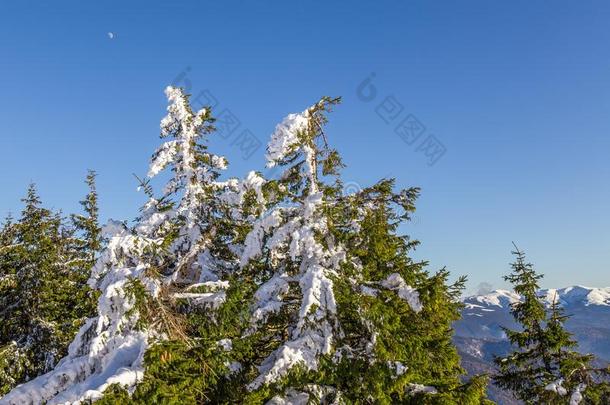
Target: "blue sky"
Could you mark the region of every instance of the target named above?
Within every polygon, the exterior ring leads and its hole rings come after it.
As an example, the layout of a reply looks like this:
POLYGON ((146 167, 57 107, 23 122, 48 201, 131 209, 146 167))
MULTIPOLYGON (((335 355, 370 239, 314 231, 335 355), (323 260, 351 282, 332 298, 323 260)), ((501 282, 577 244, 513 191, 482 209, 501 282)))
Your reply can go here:
POLYGON ((511 241, 515 241, 544 274, 543 287, 559 287, 569 285, 610 286, 610 216, 607 212, 610 202, 610 2, 476 1, 465 2, 397 1, 367 2, 169 2, 109 1, 37 2, 23 1, 0 3, 0 118, 0 215, 21 210, 20 200, 29 182, 36 182, 45 204, 72 213, 85 190, 82 180, 88 167, 98 171, 102 216, 131 220, 143 200, 131 173, 146 174, 148 160, 158 142, 158 124, 165 111, 164 87, 176 81, 189 86, 194 95, 207 95, 217 102, 217 112, 228 110, 242 123, 234 134, 210 141, 214 150, 227 156, 231 163, 229 174, 241 176, 250 169, 263 169, 263 146, 246 158, 235 137, 247 128, 262 144, 285 114, 300 111, 322 95, 343 96, 343 104, 332 114, 328 134, 347 164, 344 181, 367 185, 382 177, 396 176, 398 185, 422 187, 415 223, 403 229, 423 243, 415 255, 429 260, 433 269, 445 266, 455 275, 468 274, 472 292, 481 281, 503 288, 502 274, 509 270, 511 241), (426 130, 413 135, 408 145, 394 130, 410 114, 426 130), (445 152, 433 166, 421 147, 434 139, 445 152), (372 87, 358 88, 370 77, 375 97, 368 101, 372 87))

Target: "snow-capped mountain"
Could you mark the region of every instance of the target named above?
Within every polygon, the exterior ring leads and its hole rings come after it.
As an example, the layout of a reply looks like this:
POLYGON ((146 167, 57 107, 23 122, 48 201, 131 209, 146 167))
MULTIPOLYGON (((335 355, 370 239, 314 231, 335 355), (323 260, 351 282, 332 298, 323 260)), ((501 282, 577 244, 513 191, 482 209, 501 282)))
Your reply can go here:
MULTIPOLYGON (((517 328, 510 313, 511 304, 520 300, 519 295, 507 290, 495 290, 489 294, 470 296, 463 299, 464 307, 461 319, 454 324, 455 332, 454 340, 462 357, 463 366, 472 374, 493 371, 493 355, 502 355, 508 351, 509 347, 502 327, 517 328)), ((564 288, 540 290, 540 295, 549 306, 555 299, 570 317, 566 324, 567 329, 573 334, 579 345, 578 350, 584 353, 593 353, 602 362, 607 363, 610 358, 610 288, 593 288, 581 286, 572 286, 564 288)), ((490 394, 501 403, 506 404, 513 403, 509 397, 492 387, 490 394)))
MULTIPOLYGON (((571 316, 567 323, 568 329, 575 334, 583 351, 591 351, 605 358, 610 358, 610 288, 592 288, 580 286, 574 286, 565 288, 540 290, 540 294, 549 305, 555 300, 563 307, 567 314, 571 316)), ((511 304, 519 300, 519 296, 513 292, 502 290, 496 290, 485 295, 465 297, 464 301, 465 307, 462 313, 462 319, 455 324, 456 335, 460 337, 472 337, 480 339, 490 339, 503 340, 505 336, 501 326, 515 328, 510 311, 511 304)))
MULTIPOLYGON (((560 289, 546 289, 540 290, 540 294, 549 305, 556 299, 563 306, 569 305, 590 306, 594 305, 605 306, 610 306, 610 287, 602 288, 592 288, 581 286, 573 286, 560 289)), ((501 307, 505 307, 519 300, 519 295, 513 292, 505 290, 496 290, 488 294, 471 296, 464 299, 467 308, 480 308, 494 306, 501 307)))

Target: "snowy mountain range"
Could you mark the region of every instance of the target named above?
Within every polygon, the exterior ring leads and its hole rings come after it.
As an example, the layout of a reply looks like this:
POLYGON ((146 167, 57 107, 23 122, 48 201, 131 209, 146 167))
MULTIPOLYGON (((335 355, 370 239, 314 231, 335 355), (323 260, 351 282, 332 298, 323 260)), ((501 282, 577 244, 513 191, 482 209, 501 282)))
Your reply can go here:
MULTIPOLYGON (((488 294, 471 296, 463 299, 465 306, 462 312, 462 319, 454 324, 455 332, 454 340, 462 357, 462 364, 470 374, 493 371, 493 355, 502 355, 510 349, 502 327, 517 328, 510 313, 510 305, 519 300, 519 295, 507 290, 496 290, 488 294)), ((594 353, 601 363, 608 363, 610 359, 610 288, 592 288, 581 286, 573 286, 564 288, 540 290, 540 294, 549 305, 555 300, 564 308, 565 312, 570 318, 566 323, 567 329, 573 334, 579 345, 578 350, 584 353, 594 353)), ((492 387, 489 392, 493 399, 503 404, 518 403, 507 394, 492 387)))

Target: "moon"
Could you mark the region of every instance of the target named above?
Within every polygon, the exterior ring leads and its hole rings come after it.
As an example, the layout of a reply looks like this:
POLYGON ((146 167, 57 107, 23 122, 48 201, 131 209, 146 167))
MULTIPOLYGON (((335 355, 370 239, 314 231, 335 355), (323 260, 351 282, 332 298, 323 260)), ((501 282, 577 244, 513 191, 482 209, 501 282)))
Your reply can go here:
POLYGON ((107 34, 109 38, 110 39, 114 39, 115 35, 113 32, 108 32, 107 34))

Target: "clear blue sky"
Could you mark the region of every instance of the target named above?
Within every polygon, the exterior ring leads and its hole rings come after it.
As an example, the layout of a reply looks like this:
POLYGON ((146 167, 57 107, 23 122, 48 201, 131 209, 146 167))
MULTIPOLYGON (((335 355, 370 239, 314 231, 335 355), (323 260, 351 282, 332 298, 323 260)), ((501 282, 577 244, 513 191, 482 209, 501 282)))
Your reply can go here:
POLYGON ((385 176, 395 176, 400 186, 422 186, 416 222, 404 229, 423 242, 416 256, 429 259, 434 269, 445 265, 454 274, 468 274, 472 291, 481 281, 504 287, 500 276, 507 271, 513 239, 545 275, 544 287, 572 285, 610 286, 610 42, 610 3, 562 1, 378 2, 233 2, 73 1, 45 2, 16 1, 0 3, 0 144, 0 215, 21 210, 20 199, 30 181, 37 182, 45 204, 71 213, 86 190, 81 182, 88 167, 98 171, 103 218, 132 219, 143 200, 131 173, 146 174, 148 160, 158 142, 158 126, 165 107, 163 89, 185 71, 193 94, 207 90, 218 102, 217 113, 228 107, 242 125, 228 140, 217 137, 212 146, 231 160, 230 174, 239 175, 263 167, 263 147, 246 159, 233 137, 244 128, 265 143, 275 124, 286 114, 301 110, 322 95, 343 96, 344 103, 332 115, 328 133, 331 141, 342 153, 346 163, 345 180, 365 185, 385 176), (412 113, 427 130, 410 146, 393 131, 397 123, 412 113), (432 133, 447 151, 432 167, 418 145, 432 133), (372 73, 376 96, 371 102, 358 96, 358 86, 372 73), (389 111, 392 99, 404 108, 389 111))

